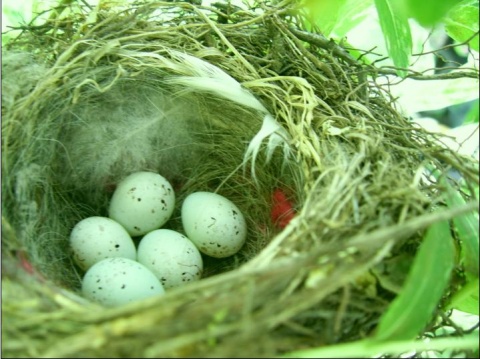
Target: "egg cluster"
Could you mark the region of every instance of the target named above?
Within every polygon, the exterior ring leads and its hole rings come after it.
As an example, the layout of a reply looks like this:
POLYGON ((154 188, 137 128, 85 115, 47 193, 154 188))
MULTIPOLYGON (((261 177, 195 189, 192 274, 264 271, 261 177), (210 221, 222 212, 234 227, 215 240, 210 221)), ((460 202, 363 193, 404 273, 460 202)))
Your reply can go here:
POLYGON ((161 228, 171 218, 175 205, 175 193, 169 182, 160 174, 142 171, 129 175, 118 184, 109 204, 108 217, 95 216, 86 218, 76 224, 70 233, 70 245, 75 263, 85 272, 82 283, 82 294, 87 298, 107 306, 114 306, 164 293, 168 289, 201 279, 203 268, 202 254, 217 258, 229 257, 239 251, 245 242, 247 231, 245 219, 236 205, 223 196, 210 192, 197 192, 189 194, 182 203, 181 216, 184 234, 173 230, 161 228), (142 236, 136 248, 133 238, 142 236))

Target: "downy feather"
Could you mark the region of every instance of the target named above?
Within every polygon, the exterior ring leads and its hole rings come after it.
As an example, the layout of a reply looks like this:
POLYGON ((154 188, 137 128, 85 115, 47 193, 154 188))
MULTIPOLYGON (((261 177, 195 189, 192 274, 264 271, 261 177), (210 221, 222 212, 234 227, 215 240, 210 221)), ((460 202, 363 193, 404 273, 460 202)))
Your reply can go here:
MULTIPOLYGON (((183 178, 199 161, 200 152, 207 150, 209 144, 203 144, 194 134, 206 131, 200 112, 202 104, 192 100, 188 93, 208 95, 208 99, 218 98, 218 105, 211 109, 213 118, 225 116, 236 122, 235 106, 223 105, 226 100, 258 113, 258 123, 264 119, 260 129, 250 140, 241 164, 245 170, 251 159, 251 173, 255 181, 255 164, 263 142, 266 138, 266 157, 268 162, 276 148, 283 145, 285 157, 290 154, 289 135, 256 97, 223 70, 203 60, 180 52, 169 50, 168 56, 155 53, 131 53, 127 50, 120 50, 120 56, 130 59, 138 58, 155 63, 167 74, 158 79, 158 88, 148 74, 122 78, 108 91, 100 94, 95 86, 83 86, 78 104, 71 109, 69 124, 70 130, 60 139, 66 148, 66 163, 71 163, 70 168, 82 190, 91 191, 99 184, 106 186, 117 183, 124 175, 137 170, 160 170, 166 178, 183 178)), ((110 77, 115 78, 116 74, 111 71, 110 77)))

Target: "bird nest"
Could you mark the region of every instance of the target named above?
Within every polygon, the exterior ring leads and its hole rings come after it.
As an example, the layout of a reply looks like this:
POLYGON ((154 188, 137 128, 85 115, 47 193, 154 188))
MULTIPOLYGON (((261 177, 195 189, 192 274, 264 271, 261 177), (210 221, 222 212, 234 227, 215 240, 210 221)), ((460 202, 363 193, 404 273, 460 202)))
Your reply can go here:
MULTIPOLYGON (((472 162, 438 145, 430 135, 415 127, 396 110, 389 93, 376 84, 376 70, 351 58, 346 51, 316 34, 302 31, 301 14, 291 2, 265 7, 260 11, 160 2, 120 7, 72 10, 65 16, 51 16, 43 26, 30 26, 4 51, 2 159, 3 223, 2 247, 3 355, 14 357, 256 357, 277 355, 297 349, 350 341, 369 336, 396 293, 395 286, 382 286, 389 273, 378 270, 385 261, 400 256, 413 259, 426 227, 432 223, 431 211, 442 204, 439 186, 425 175, 425 167, 432 166, 443 171, 453 168, 468 181, 478 181, 472 162), (238 254, 222 259, 204 257, 205 269, 202 280, 167 291, 165 295, 108 309, 80 297, 82 272, 74 265, 67 241, 74 224, 91 215, 107 216, 108 202, 117 183, 127 175, 140 169, 160 173, 174 185, 178 205, 166 227, 181 231, 180 208, 183 198, 195 191, 214 191, 230 199, 242 210, 248 225, 247 242, 238 254)), ((399 288, 404 278, 390 278, 399 288)))

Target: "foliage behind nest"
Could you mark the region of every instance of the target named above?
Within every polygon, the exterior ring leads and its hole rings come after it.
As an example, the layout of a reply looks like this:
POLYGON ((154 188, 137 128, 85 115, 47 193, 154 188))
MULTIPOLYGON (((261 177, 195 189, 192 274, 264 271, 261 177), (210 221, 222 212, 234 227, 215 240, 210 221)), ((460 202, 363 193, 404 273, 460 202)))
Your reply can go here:
POLYGON ((467 181, 479 181, 471 162, 439 146, 396 111, 388 94, 375 85, 370 69, 335 51, 298 39, 298 15, 292 2, 264 8, 261 16, 251 11, 224 12, 183 3, 172 4, 159 2, 123 9, 111 8, 100 10, 93 21, 86 9, 52 20, 44 27, 30 28, 4 52, 3 158, 3 277, 4 355, 46 357, 270 356, 301 348, 354 340, 370 335, 394 294, 379 285, 371 270, 387 259, 401 255, 413 258, 427 222, 411 222, 442 204, 437 185, 424 176, 425 165, 456 169, 467 181), (183 197, 196 190, 216 191, 240 206, 250 227, 246 246, 235 256, 222 260, 206 259, 206 272, 203 280, 171 291, 164 296, 108 310, 78 296, 82 273, 74 266, 68 248, 68 236, 75 222, 90 215, 104 215, 115 184, 128 173, 149 169, 165 176, 177 190, 177 209, 168 227, 180 230, 179 210, 183 197), (247 146, 262 125, 262 115, 250 105, 243 105, 210 92, 193 91, 172 79, 190 74, 191 68, 177 56, 178 52, 193 55, 224 70, 259 100, 288 134, 288 150, 276 149, 271 159, 263 148, 252 167, 251 161, 242 166, 247 146), (284 230, 271 220, 272 195, 278 187, 290 197, 297 215, 284 230), (36 272, 29 276, 18 270, 18 263, 31 264, 36 272))

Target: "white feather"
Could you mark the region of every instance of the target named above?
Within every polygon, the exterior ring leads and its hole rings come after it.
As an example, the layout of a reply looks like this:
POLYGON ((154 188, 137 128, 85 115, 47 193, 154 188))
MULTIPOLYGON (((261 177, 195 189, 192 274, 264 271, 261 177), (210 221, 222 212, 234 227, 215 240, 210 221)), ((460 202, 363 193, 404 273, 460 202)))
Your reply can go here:
MULTIPOLYGON (((177 77, 171 80, 177 84, 184 85, 189 91, 208 92, 214 95, 237 103, 243 106, 263 112, 267 111, 263 105, 249 92, 242 87, 232 86, 233 84, 218 78, 196 77, 177 77)), ((236 85, 240 85, 237 82, 236 85)))
POLYGON ((241 86, 241 84, 221 69, 203 60, 187 54, 172 50, 171 55, 179 61, 182 61, 189 73, 184 73, 184 76, 176 76, 169 79, 168 82, 184 85, 188 91, 208 92, 235 102, 241 105, 263 112, 268 112, 267 110, 255 96, 241 86))
POLYGON ((186 65, 184 69, 188 69, 189 75, 186 70, 182 76, 173 76, 168 81, 172 83, 183 85, 187 91, 191 91, 208 92, 221 98, 224 98, 237 103, 243 106, 259 111, 263 114, 263 122, 260 130, 252 139, 249 144, 243 159, 243 166, 245 170, 248 161, 252 160, 251 166, 253 179, 256 179, 255 172, 255 162, 263 141, 268 138, 267 151, 267 162, 270 160, 276 147, 283 145, 284 153, 284 157, 288 159, 290 152, 289 141, 290 137, 288 133, 273 117, 258 99, 250 92, 241 86, 241 84, 221 69, 205 61, 187 54, 175 51, 171 51, 172 56, 186 65))
POLYGON ((269 114, 264 117, 261 129, 250 142, 244 157, 243 166, 245 168, 248 161, 252 159, 251 169, 253 178, 256 179, 255 172, 255 163, 262 141, 270 136, 267 147, 267 163, 271 158, 273 152, 277 146, 283 145, 285 157, 290 156, 290 149, 288 143, 288 134, 285 129, 281 127, 275 119, 269 114))

